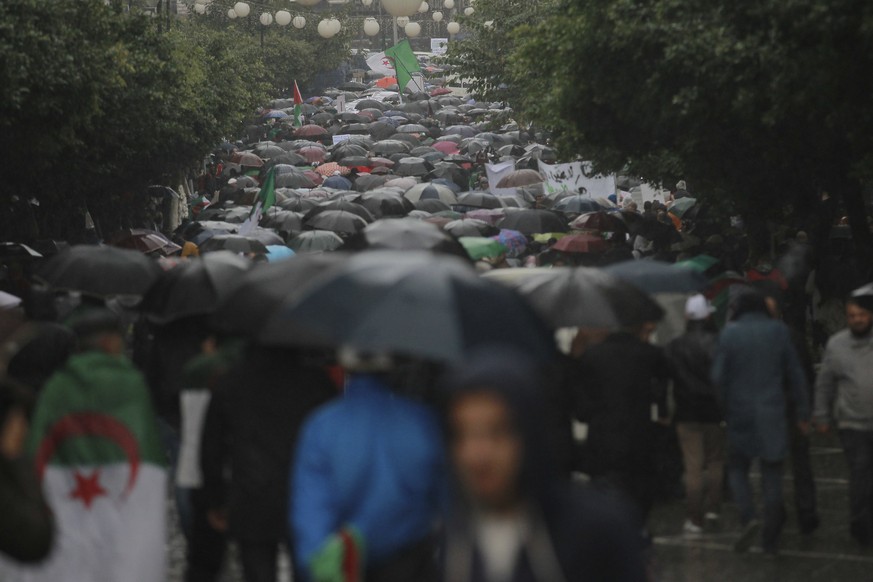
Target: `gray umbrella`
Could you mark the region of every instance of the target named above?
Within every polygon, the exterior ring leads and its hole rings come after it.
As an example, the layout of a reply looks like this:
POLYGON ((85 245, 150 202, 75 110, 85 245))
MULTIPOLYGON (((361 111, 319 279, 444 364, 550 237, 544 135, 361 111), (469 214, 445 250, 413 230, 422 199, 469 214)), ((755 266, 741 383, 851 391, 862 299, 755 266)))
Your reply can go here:
POLYGON ((383 186, 391 177, 387 175, 364 174, 359 176, 355 181, 355 189, 359 192, 365 192, 383 186))
POLYGON ((403 141, 388 139, 390 140, 383 140, 375 143, 372 148, 372 153, 377 156, 389 156, 396 153, 408 153, 413 148, 409 144, 403 141))
POLYGON ((289 241, 288 246, 297 252, 310 252, 331 251, 339 248, 343 243, 343 239, 333 232, 320 230, 315 230, 301 233, 289 241))
POLYGON ((399 176, 425 176, 432 168, 431 164, 424 159, 419 157, 408 157, 400 161, 395 168, 395 174, 399 176))
MULTIPOLYGON (((329 210, 321 212, 305 221, 305 225, 310 228, 317 230, 325 230, 341 234, 352 234, 361 230, 367 226, 367 221, 358 215, 351 212, 340 210, 329 210)), ((366 210, 362 206, 361 210, 366 210)))

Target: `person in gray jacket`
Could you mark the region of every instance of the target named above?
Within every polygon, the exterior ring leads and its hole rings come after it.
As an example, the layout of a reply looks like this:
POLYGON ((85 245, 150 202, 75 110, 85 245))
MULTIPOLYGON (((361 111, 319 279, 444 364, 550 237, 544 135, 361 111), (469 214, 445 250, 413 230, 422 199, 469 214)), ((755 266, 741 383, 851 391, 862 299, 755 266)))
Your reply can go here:
POLYGON ((825 434, 836 424, 849 467, 850 529, 852 536, 863 545, 870 545, 873 540, 873 452, 873 332, 873 292, 864 296, 862 287, 847 300, 846 311, 848 327, 832 336, 828 341, 816 383, 814 419, 818 432, 825 434))

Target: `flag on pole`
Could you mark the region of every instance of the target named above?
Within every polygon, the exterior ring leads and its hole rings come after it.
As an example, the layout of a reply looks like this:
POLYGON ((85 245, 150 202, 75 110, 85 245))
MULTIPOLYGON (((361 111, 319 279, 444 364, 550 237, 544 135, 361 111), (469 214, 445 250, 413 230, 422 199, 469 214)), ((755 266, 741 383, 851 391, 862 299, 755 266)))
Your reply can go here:
POLYGON ((262 216, 276 202, 275 187, 275 166, 268 171, 268 172, 261 188, 258 194, 258 198, 249 216, 240 227, 238 233, 244 236, 250 233, 259 223, 262 216))
POLYGON ((302 127, 302 110, 303 100, 298 86, 296 80, 294 81, 293 96, 294 104, 293 115, 294 119, 293 123, 294 127, 302 127))
POLYGON ((47 381, 37 404, 26 447, 32 457, 46 499, 56 519, 56 537, 52 552, 43 563, 27 567, 4 561, 0 566, 0 579, 8 581, 47 582, 54 581, 135 580, 145 582, 163 582, 166 578, 166 502, 167 470, 150 398, 144 379, 128 360, 96 351, 73 355, 64 367, 47 381))
POLYGON ((386 57, 390 59, 395 70, 401 94, 405 89, 414 92, 421 92, 425 91, 424 82, 419 63, 412 50, 407 38, 396 45, 385 50, 386 57))

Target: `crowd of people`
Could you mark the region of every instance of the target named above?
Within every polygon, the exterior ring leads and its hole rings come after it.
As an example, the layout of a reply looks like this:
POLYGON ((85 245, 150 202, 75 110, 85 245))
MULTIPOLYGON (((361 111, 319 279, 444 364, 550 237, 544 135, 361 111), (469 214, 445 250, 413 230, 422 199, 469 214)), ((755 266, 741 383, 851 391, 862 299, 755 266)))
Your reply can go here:
MULTIPOLYGON (((188 217, 141 265, 127 254, 93 255, 95 270, 71 284, 63 252, 41 264, 38 256, 5 265, 0 326, 4 375, 0 392, 0 549, 3 580, 164 580, 167 490, 186 538, 186 581, 218 581, 234 542, 246 582, 275 581, 281 549, 291 553, 294 579, 316 582, 654 580, 649 514, 656 502, 684 495, 687 517, 675 527, 690 538, 725 529, 724 496, 728 490, 740 514, 734 549, 742 553, 759 541, 764 552, 776 554, 787 515, 782 488, 784 467, 790 458, 799 528, 809 536, 820 526, 810 454, 810 434, 838 431, 850 471, 849 530, 860 545, 873 544, 873 287, 852 280, 814 284, 816 271, 831 269, 798 230, 774 248, 759 250, 741 223, 719 226, 693 198, 683 182, 656 200, 643 200, 632 182, 600 200, 579 192, 545 193, 541 176, 500 197, 489 192, 489 164, 513 161, 515 172, 536 171, 538 161, 555 162, 553 150, 505 119, 508 111, 447 96, 417 96, 400 106, 355 94, 351 111, 337 111, 328 95, 312 101, 301 121, 277 108, 261 111, 244 140, 217 148, 194 187, 188 217), (656 301, 653 312, 606 327, 576 325, 561 331, 545 362, 509 338, 478 342, 457 358, 435 359, 405 351, 313 340, 292 316, 279 323, 300 327, 300 345, 275 345, 259 334, 263 324, 358 255, 385 249, 415 250, 495 281, 572 269, 582 272, 615 263, 679 263, 669 272, 697 282, 665 295, 628 278, 656 301), (233 295, 245 286, 278 289, 281 306, 265 316, 269 294, 233 295), (760 467, 764 511, 758 512, 749 478, 753 462, 760 467), (818 313, 827 300, 838 304, 827 321, 818 313)), ((414 335, 437 333, 434 316, 404 322, 414 335)), ((370 273, 372 289, 387 293, 379 276, 390 278, 389 267, 370 273)), ((350 308, 339 302, 328 307, 335 318, 351 318, 350 308)), ((476 327, 499 325, 465 312, 476 327)), ((363 336, 380 334, 378 318, 363 336)))

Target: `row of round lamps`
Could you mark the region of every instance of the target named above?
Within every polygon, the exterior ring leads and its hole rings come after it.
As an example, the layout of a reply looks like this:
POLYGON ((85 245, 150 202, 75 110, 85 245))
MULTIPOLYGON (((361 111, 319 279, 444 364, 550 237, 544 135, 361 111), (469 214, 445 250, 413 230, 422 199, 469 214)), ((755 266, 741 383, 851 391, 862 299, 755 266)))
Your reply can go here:
MULTIPOLYGON (((417 37, 421 32, 421 24, 409 21, 410 14, 406 14, 412 2, 408 0, 381 0, 384 7, 396 18, 398 26, 402 28, 408 37, 417 37), (398 10, 402 14, 396 15, 387 7, 394 2, 406 3, 398 10)), ((274 21, 281 26, 293 25, 296 29, 303 29, 306 24, 306 19, 302 16, 293 16, 287 10, 278 10, 274 16, 268 12, 262 13, 259 18, 260 23, 265 26, 271 25, 274 21)), ((333 17, 319 21, 317 28, 318 34, 324 38, 331 38, 340 32, 342 23, 337 19, 333 17)), ((238 17, 244 18, 250 15, 251 7, 247 2, 238 2, 226 12, 229 19, 234 19, 238 17)), ((373 36, 379 34, 381 27, 375 18, 369 17, 364 20, 363 30, 366 35, 373 36)), ((448 34, 457 34, 460 30, 460 24, 452 20, 447 25, 448 34)), ((195 12, 202 14, 206 12, 206 6, 205 2, 197 1, 194 6, 195 12)), ((313 6, 321 0, 297 0, 297 4, 305 6, 313 6)), ((420 13, 428 12, 429 6, 427 2, 420 2, 416 10, 420 13)), ((434 22, 441 22, 445 16, 439 11, 435 11, 432 15, 434 22)), ((446 9, 452 9, 455 5, 455 0, 444 0, 443 4, 446 9)), ((468 16, 474 13, 473 7, 469 7, 463 12, 468 16)), ((366 5, 372 4, 372 0, 361 0, 366 5)), ((420 0, 414 0, 416 4, 420 0)))

